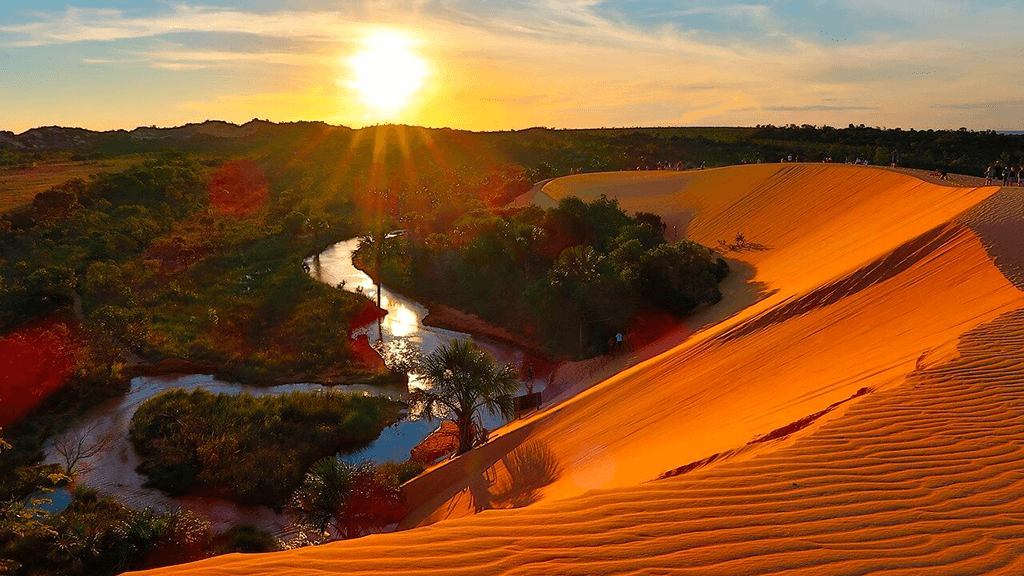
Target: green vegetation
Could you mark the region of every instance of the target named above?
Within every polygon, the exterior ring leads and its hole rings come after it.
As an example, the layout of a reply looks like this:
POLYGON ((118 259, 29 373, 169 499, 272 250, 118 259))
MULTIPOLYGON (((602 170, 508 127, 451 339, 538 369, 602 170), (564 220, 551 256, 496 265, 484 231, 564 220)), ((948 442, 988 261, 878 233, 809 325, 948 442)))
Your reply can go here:
MULTIPOLYGON (((383 126, 354 130, 317 123, 273 124, 254 120, 229 139, 201 133, 195 126, 164 133, 168 138, 134 139, 131 133, 72 131, 74 138, 55 138, 54 149, 3 149, 9 164, 92 157, 108 162, 149 155, 158 157, 126 171, 63 184, 37 197, 32 206, 0 217, 0 331, 67 303, 77 287, 83 294, 91 325, 149 359, 182 358, 217 366, 225 375, 261 382, 299 375, 339 381, 366 376, 352 367, 345 339, 336 337, 363 301, 311 281, 298 271, 299 260, 332 242, 377 227, 384 219, 403 229, 428 219, 435 232, 447 235, 468 213, 498 207, 543 178, 581 171, 633 169, 666 164, 690 166, 772 161, 792 153, 804 160, 886 157, 898 149, 904 165, 979 174, 991 162, 1018 163, 1024 156, 1024 137, 989 132, 888 130, 864 127, 653 128, 649 129, 563 130, 536 129, 489 133, 383 126), (304 322, 323 309, 328 320, 304 331, 304 322), (83 286, 93 264, 97 265, 88 290, 83 286), (190 159, 181 155, 185 151, 204 155, 190 159)), ((597 334, 584 334, 584 353, 594 353, 597 334)), ((584 317, 585 331, 601 315, 584 317)), ((579 347, 562 342, 560 348, 580 353, 579 347)))
MULTIPOLYGON (((629 217, 614 201, 602 196, 589 204, 570 196, 548 211, 534 207, 512 211, 471 210, 448 224, 446 210, 409 224, 400 255, 385 260, 381 268, 385 283, 426 299, 446 303, 516 332, 531 336, 558 354, 588 356, 609 351, 609 341, 618 332, 628 332, 640 314, 661 309, 681 317, 701 304, 717 302, 722 297, 717 285, 728 274, 728 265, 707 248, 689 241, 667 244, 663 236, 665 226, 658 215, 641 213, 629 217)), ((361 251, 356 260, 373 274, 375 269, 361 251)))
POLYGON ((250 525, 238 525, 219 535, 215 539, 215 554, 240 553, 258 553, 279 551, 282 547, 280 541, 270 533, 250 525))
POLYGON ((281 396, 217 395, 201 390, 190 392, 173 390, 149 400, 139 408, 132 420, 130 437, 142 459, 139 470, 149 476, 147 484, 175 495, 194 492, 218 494, 246 504, 262 504, 281 508, 302 481, 308 467, 317 460, 340 450, 355 448, 376 438, 383 428, 397 420, 401 404, 383 398, 322 392, 296 392, 281 396))
POLYGON ((523 179, 536 181, 578 169, 585 171, 632 170, 662 163, 717 166, 759 162, 775 162, 790 153, 815 163, 829 157, 838 162, 858 157, 887 165, 890 151, 899 149, 903 165, 931 170, 937 167, 979 176, 985 168, 997 160, 1016 165, 1024 162, 1024 136, 961 130, 902 130, 850 125, 844 129, 826 126, 686 127, 556 130, 541 128, 501 132, 477 133, 446 129, 426 129, 404 126, 377 126, 356 130, 313 122, 275 124, 255 120, 240 128, 223 125, 220 130, 236 129, 235 138, 197 134, 184 137, 192 127, 181 128, 178 137, 135 139, 127 132, 90 133, 68 129, 78 144, 45 150, 0 149, 0 163, 24 164, 44 159, 85 157, 106 159, 140 153, 187 152, 250 157, 276 169, 279 174, 303 174, 303 186, 347 186, 354 190, 391 190, 391 199, 418 195, 425 188, 455 196, 461 191, 472 190, 483 198, 513 194, 521 190, 523 179))
MULTIPOLYGON (((152 510, 133 510, 82 486, 72 489, 70 506, 58 513, 50 514, 42 507, 50 501, 47 495, 71 480, 54 466, 28 466, 19 468, 0 482, 0 572, 16 575, 111 575, 134 569, 151 568, 195 560, 211 555, 213 538, 208 523, 185 511, 159 513, 152 510)), ((0 440, 0 451, 11 446, 0 440)))
MULTIPOLYGON (((96 173, 122 171, 139 160, 129 157, 106 161, 50 162, 35 163, 20 167, 0 168, 0 214, 30 204, 37 194, 70 180, 88 177, 96 173)), ((3 157, 5 151, 0 151, 0 167, 4 166, 3 157)))
POLYGON ((426 469, 423 463, 410 460, 400 463, 390 461, 384 463, 379 466, 381 472, 389 476, 393 476, 399 484, 403 484, 422 473, 426 469))
POLYGON ((296 524, 314 543, 324 539, 324 535, 336 535, 343 539, 353 538, 384 527, 401 519, 404 513, 404 498, 397 477, 367 461, 355 466, 334 457, 326 457, 316 462, 311 466, 300 487, 295 492, 289 509, 296 519, 296 524))
POLYGON ((462 454, 473 448, 482 437, 474 424, 474 418, 481 409, 509 420, 514 416, 515 410, 514 398, 519 386, 518 376, 512 364, 498 366, 493 357, 468 340, 452 340, 420 360, 414 370, 430 386, 414 390, 410 395, 410 402, 422 406, 422 413, 429 417, 442 417, 451 419, 457 426, 459 437, 458 453, 462 454))
POLYGON ((96 344, 135 351, 151 361, 174 357, 211 366, 224 375, 251 381, 273 381, 304 375, 306 379, 346 381, 368 378, 366 370, 353 364, 347 337, 350 321, 368 303, 363 297, 330 288, 310 278, 302 269, 301 259, 349 233, 351 214, 347 204, 324 208, 318 199, 268 193, 259 167, 250 162, 229 162, 214 172, 204 164, 181 156, 147 161, 121 173, 100 175, 88 181, 73 180, 38 195, 27 209, 4 215, 5 232, 0 232, 0 330, 67 304, 79 293, 82 298, 86 327, 96 344))

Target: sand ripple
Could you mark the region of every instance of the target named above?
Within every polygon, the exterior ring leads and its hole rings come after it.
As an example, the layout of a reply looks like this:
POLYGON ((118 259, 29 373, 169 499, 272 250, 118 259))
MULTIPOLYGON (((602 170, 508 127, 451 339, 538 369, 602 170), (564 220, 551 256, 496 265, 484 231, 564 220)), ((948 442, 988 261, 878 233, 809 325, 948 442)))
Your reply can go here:
POLYGON ((268 556, 224 556, 166 572, 197 574, 476 574, 908 575, 1024 574, 1024 295, 1020 272, 1024 256, 1024 200, 1012 189, 942 187, 890 171, 844 166, 763 165, 689 173, 578 176, 554 181, 542 190, 553 199, 568 193, 615 194, 628 209, 657 211, 706 244, 742 231, 760 248, 729 255, 756 268, 754 281, 773 290, 763 298, 670 348, 497 435, 487 446, 431 470, 406 486, 415 509, 407 523, 418 528, 268 556))

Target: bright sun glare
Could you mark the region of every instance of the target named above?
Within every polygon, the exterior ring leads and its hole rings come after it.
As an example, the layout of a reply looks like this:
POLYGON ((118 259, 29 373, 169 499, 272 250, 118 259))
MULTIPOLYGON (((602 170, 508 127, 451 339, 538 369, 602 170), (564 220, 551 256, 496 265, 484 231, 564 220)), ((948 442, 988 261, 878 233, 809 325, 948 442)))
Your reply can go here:
POLYGON ((365 49, 349 61, 355 72, 355 77, 351 84, 359 91, 364 102, 372 107, 385 111, 394 111, 405 106, 408 102, 409 98, 420 86, 427 73, 425 63, 409 50, 412 43, 408 38, 394 33, 379 33, 365 41, 365 49))

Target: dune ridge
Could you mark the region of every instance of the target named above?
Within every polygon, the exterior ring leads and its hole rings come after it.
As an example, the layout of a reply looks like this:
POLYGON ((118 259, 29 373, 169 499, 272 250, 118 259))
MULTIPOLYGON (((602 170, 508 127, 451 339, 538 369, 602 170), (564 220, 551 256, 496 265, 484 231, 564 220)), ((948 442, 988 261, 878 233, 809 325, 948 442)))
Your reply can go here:
POLYGON ((993 188, 950 188, 886 170, 834 165, 758 165, 684 173, 645 172, 572 176, 550 182, 540 191, 553 200, 568 194, 616 196, 626 209, 660 212, 673 230, 711 246, 742 232, 750 245, 727 255, 756 268, 755 282, 770 289, 760 300, 665 352, 633 366, 534 417, 510 425, 488 445, 435 468, 406 486, 413 510, 403 527, 429 526, 268 556, 226 556, 154 573, 635 574, 797 574, 1018 574, 1024 572, 1024 348, 1024 295, 1019 274, 1024 211, 1018 192, 993 188))

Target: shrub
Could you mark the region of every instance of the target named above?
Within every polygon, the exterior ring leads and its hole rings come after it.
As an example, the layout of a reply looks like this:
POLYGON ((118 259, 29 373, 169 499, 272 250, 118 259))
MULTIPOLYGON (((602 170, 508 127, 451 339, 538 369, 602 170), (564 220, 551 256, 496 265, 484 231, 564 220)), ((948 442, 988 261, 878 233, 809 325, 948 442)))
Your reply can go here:
POLYGON ((39 529, 26 533, 5 551, 10 566, 17 566, 21 573, 101 576, 118 574, 127 570, 158 567, 201 559, 212 554, 212 536, 207 523, 188 511, 158 513, 151 509, 133 510, 108 498, 98 497, 94 491, 77 491, 68 509, 42 522, 39 529))
MULTIPOLYGON (((468 211, 453 221, 449 230, 415 229, 404 237, 406 257, 393 259, 380 270, 385 282, 428 299, 444 302, 493 323, 535 339, 556 353, 586 356, 607 351, 610 338, 637 325, 638 314, 666 310, 679 317, 703 302, 716 302, 720 297, 717 285, 728 272, 728 265, 706 248, 689 241, 667 245, 664 236, 666 226, 659 216, 648 213, 627 214, 616 201, 602 196, 588 203, 576 197, 563 198, 556 207, 544 211, 535 207, 494 213, 481 210, 468 211)), ((375 268, 357 253, 357 263, 375 268)))
POLYGON ((326 457, 313 464, 292 499, 290 509, 296 519, 296 523, 302 530, 318 535, 332 532, 342 538, 353 538, 374 530, 378 530, 401 519, 404 511, 404 496, 396 479, 369 462, 354 465, 333 457, 326 457))
POLYGON ((270 533, 250 525, 238 525, 219 535, 216 540, 216 549, 218 554, 236 553, 258 553, 279 551, 282 547, 281 542, 270 533))
POLYGON ((384 474, 395 478, 398 484, 403 484, 422 473, 425 468, 423 463, 409 460, 401 463, 391 462, 387 462, 379 466, 380 471, 384 474))
POLYGON ((293 393, 279 396, 217 395, 201 390, 190 392, 172 390, 143 403, 133 418, 129 435, 142 459, 139 470, 148 475, 147 484, 177 495, 202 488, 245 503, 282 507, 302 480, 307 468, 318 459, 341 450, 355 448, 377 437, 384 427, 397 420, 401 404, 382 398, 317 391, 293 393))

